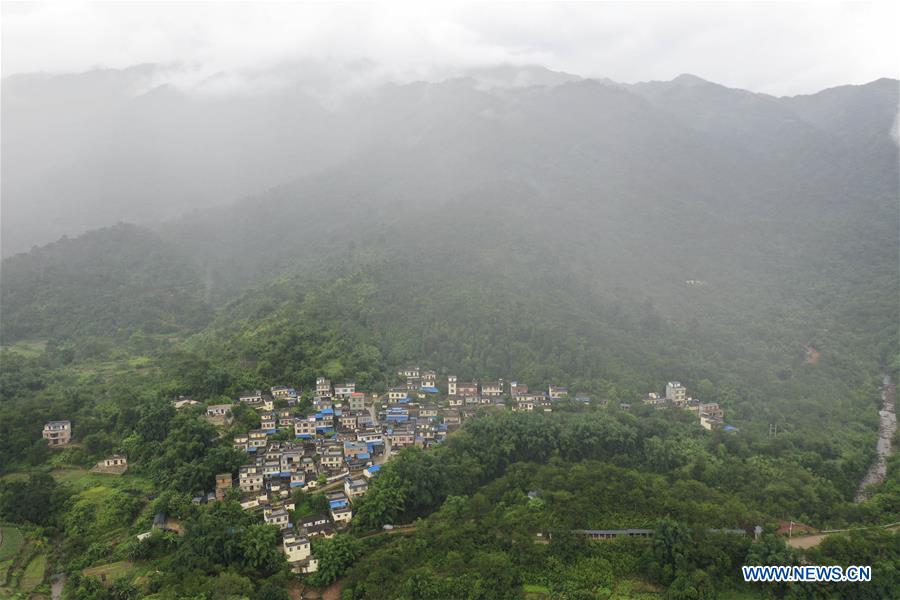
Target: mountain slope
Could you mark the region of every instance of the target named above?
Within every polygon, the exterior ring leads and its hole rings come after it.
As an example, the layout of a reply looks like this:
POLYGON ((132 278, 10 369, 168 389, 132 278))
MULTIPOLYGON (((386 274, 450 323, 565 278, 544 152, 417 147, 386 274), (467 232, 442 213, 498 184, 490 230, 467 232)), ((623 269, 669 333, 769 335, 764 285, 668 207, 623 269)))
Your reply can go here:
MULTIPOLYGON (((386 87, 358 105, 370 130, 351 158, 228 207, 197 212, 158 228, 166 246, 202 266, 188 290, 206 289, 219 309, 215 322, 184 345, 198 365, 183 392, 213 396, 275 381, 307 384, 317 371, 383 386, 378 375, 407 360, 420 361, 465 377, 516 377, 536 386, 562 382, 614 401, 630 402, 669 378, 702 388, 704 400, 721 401, 732 421, 750 434, 763 436, 772 422, 799 436, 794 452, 818 472, 829 472, 849 495, 864 464, 877 421, 876 386, 879 368, 897 354, 897 180, 896 144, 872 146, 878 157, 862 172, 857 150, 871 131, 838 136, 779 100, 681 77, 674 81, 635 89, 593 80, 540 87, 485 89, 469 79, 386 87), (832 462, 816 459, 805 435, 815 429, 834 431, 850 422, 853 433, 841 434, 832 462), (817 366, 803 361, 809 344, 823 354, 817 366)), ((891 94, 887 85, 855 87, 841 97, 842 107, 869 106, 871 94, 891 94)), ((21 312, 42 314, 34 296, 14 290, 21 312)), ((891 113, 882 111, 881 139, 890 141, 891 113)))
POLYGON ((146 229, 121 224, 116 226, 58 242, 4 260, 2 266, 2 337, 4 345, 20 339, 92 335, 97 336, 119 336, 142 330, 147 333, 165 333, 182 332, 204 325, 212 313, 206 301, 201 272, 184 257, 161 241, 159 237, 146 229))

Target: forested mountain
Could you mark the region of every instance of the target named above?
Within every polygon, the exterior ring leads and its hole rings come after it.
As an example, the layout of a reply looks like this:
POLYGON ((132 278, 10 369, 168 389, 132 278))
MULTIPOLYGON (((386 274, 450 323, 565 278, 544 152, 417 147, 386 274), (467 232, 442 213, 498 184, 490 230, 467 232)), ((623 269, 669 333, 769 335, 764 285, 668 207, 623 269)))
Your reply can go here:
POLYGON ((168 72, 163 66, 143 65, 121 70, 98 70, 80 74, 29 74, 4 78, 0 106, 4 123, 2 192, 4 197, 3 256, 55 240, 63 234, 71 235, 121 220, 150 225, 192 209, 229 203, 243 196, 328 165, 337 156, 344 155, 351 140, 344 139, 326 111, 303 91, 292 86, 262 94, 225 94, 216 92, 216 81, 207 82, 212 89, 190 94, 163 81, 168 72))
POLYGON ((0 298, 3 310, 0 332, 6 345, 21 339, 74 338, 85 336, 122 337, 138 331, 155 334, 179 334, 204 325, 212 314, 204 286, 202 271, 149 230, 129 225, 120 224, 71 239, 65 238, 57 242, 5 260, 2 265, 2 294, 0 298))
MULTIPOLYGON (((764 549, 772 561, 798 560, 776 541, 709 539, 704 529, 800 520, 822 527, 883 523, 898 517, 896 468, 871 502, 851 503, 875 447, 882 372, 898 372, 898 151, 895 133, 899 82, 888 79, 789 99, 727 88, 686 74, 671 81, 626 85, 531 69, 500 68, 438 83, 387 85, 324 110, 303 87, 233 103, 161 88, 133 97, 111 93, 129 124, 142 103, 216 131, 216 144, 248 139, 221 162, 198 162, 189 143, 208 143, 207 129, 175 135, 170 123, 142 137, 148 157, 182 147, 174 166, 118 155, 131 172, 165 180, 176 170, 191 184, 143 185, 86 172, 85 181, 134 189, 135 208, 180 189, 210 205, 144 228, 119 224, 4 259, 2 267, 3 376, 0 380, 0 443, 9 471, 43 468, 48 455, 38 439, 41 422, 66 417, 79 422, 79 445, 53 458, 58 464, 87 464, 111 451, 126 451, 148 487, 166 492, 153 504, 183 515, 189 534, 146 551, 160 572, 150 585, 160 597, 221 597, 205 589, 223 577, 278 581, 274 571, 239 559, 223 530, 244 533, 256 525, 232 504, 192 509, 184 495, 208 490, 219 470, 234 470, 242 457, 192 413, 175 413, 168 400, 183 395, 211 403, 231 401, 240 391, 287 383, 308 389, 320 374, 380 393, 392 384, 395 367, 410 361, 464 378, 520 380, 539 390, 552 383, 592 396, 596 403, 576 414, 483 416, 433 452, 409 451, 390 461, 361 506, 354 533, 422 517, 413 535, 334 540, 315 549, 328 565, 314 581, 325 586, 359 558, 346 580, 351 597, 521 597, 521 583, 543 586, 561 598, 608 589, 616 572, 676 589, 696 587, 708 595, 737 584, 734 567, 764 549), (570 528, 653 525, 673 532, 689 558, 666 571, 656 548, 625 544, 590 549, 565 537, 543 547, 532 539, 540 524, 570 528), (638 406, 643 395, 676 378, 698 398, 720 404, 737 433, 704 433, 693 419, 638 406), (246 195, 259 182, 254 195, 229 204, 221 194, 246 195), (219 129, 245 110, 250 119, 219 129), (661 513, 683 524, 653 523, 661 513)), ((74 505, 24 520, 62 528, 76 567, 132 556, 90 532, 80 537, 74 505)), ((57 192, 21 179, 11 189, 59 200, 57 192)), ((10 87, 27 98, 23 86, 65 85, 52 77, 10 87)), ((876 557, 888 572, 895 550, 876 557)), ((102 150, 116 154, 131 133, 102 150)), ((825 546, 818 558, 842 555, 840 549, 825 546)), ((110 197, 98 189, 99 207, 110 197)))
MULTIPOLYGON (((122 228, 60 243, 4 262, 4 331, 13 339, 83 331, 112 333, 118 319, 150 333, 203 324, 203 302, 221 306, 219 324, 199 338, 215 346, 242 327, 265 327, 254 343, 263 347, 289 314, 291 326, 355 331, 387 364, 423 359, 463 373, 580 381, 593 390, 623 387, 622 399, 665 376, 725 381, 748 396, 776 398, 801 366, 806 345, 829 349, 825 357, 847 362, 837 377, 857 387, 896 355, 897 291, 897 147, 891 135, 898 82, 886 80, 794 98, 778 98, 727 88, 692 76, 629 86, 528 71, 520 79, 501 69, 458 80, 383 87, 375 94, 355 99, 348 127, 360 138, 351 158, 228 207, 195 212, 158 228, 160 240, 141 232, 133 245, 122 228), (107 258, 59 264, 73 279, 88 261, 94 296, 64 293, 48 262, 100 250, 107 258), (171 292, 126 302, 143 281, 170 281, 171 292), (327 315, 303 309, 327 296, 327 315), (83 318, 85 299, 104 319, 83 318), (96 279, 108 266, 120 276, 96 279), (551 85, 515 86, 531 78, 551 85), (144 326, 138 311, 151 309, 144 326)), ((287 376, 300 367, 284 353, 262 363, 261 377, 287 376)), ((230 343, 233 353, 256 365, 256 351, 230 343)), ((772 415, 756 400, 743 416, 759 411, 761 428, 772 415)))

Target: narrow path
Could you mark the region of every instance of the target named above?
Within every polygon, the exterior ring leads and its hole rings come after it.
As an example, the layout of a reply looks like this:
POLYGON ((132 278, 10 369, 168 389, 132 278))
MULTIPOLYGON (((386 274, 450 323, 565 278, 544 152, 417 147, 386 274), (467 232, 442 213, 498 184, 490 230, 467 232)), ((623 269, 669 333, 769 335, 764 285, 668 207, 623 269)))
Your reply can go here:
POLYGON ((57 573, 51 577, 51 592, 52 600, 61 600, 66 580, 66 575, 63 573, 57 573))
POLYGON ((854 501, 860 503, 866 501, 872 494, 871 486, 883 483, 887 473, 887 461, 892 455, 894 450, 892 446, 893 438, 897 429, 897 422, 895 408, 896 386, 889 375, 884 375, 882 390, 882 408, 879 413, 880 417, 879 436, 876 447, 877 457, 862 480, 859 487, 854 501))
POLYGON ((392 530, 378 530, 357 536, 361 539, 381 535, 394 535, 396 534, 412 532, 416 530, 416 524, 399 525, 394 525, 392 530))

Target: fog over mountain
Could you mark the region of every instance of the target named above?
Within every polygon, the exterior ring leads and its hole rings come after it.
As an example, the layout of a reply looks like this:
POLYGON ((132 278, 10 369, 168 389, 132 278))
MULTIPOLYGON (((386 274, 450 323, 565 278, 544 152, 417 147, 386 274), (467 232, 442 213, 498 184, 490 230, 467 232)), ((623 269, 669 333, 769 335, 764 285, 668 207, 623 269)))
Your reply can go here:
MULTIPOLYGON (((746 153, 776 177, 786 155, 812 160, 791 169, 849 168, 841 157, 851 150, 866 149, 865 163, 891 160, 897 100, 896 81, 886 80, 785 99, 732 89, 685 74, 671 81, 626 85, 528 66, 478 67, 446 81, 375 85, 349 92, 324 79, 321 67, 308 63, 255 74, 258 85, 229 88, 225 72, 186 89, 160 81, 170 77, 171 69, 152 65, 68 75, 13 75, 2 80, 3 256, 121 220, 154 226, 198 209, 225 205, 283 184, 310 186, 345 169, 353 170, 351 180, 366 185, 409 186, 408 177, 431 191, 416 198, 384 190, 392 202, 427 203, 459 194, 484 179, 510 179, 550 189, 559 175, 592 164, 586 191, 645 184, 623 178, 614 161, 628 157, 626 171, 667 163, 682 181, 699 175, 705 161, 731 161, 734 168, 746 153), (402 156, 429 164, 409 163, 401 175, 382 163, 402 156), (693 154, 670 151, 688 139, 693 154)), ((291 204, 298 210, 311 200, 298 195, 291 204)), ((704 165, 722 175, 731 167, 704 165)))
POLYGON ((438 600, 892 598, 900 588, 900 468, 895 403, 900 367, 900 179, 897 3, 396 3, 3 3, 0 126, 0 597, 81 600, 286 600, 299 597, 438 600), (835 580, 758 582, 747 574, 797 566, 835 580), (841 566, 858 565, 859 580, 832 576, 841 566))

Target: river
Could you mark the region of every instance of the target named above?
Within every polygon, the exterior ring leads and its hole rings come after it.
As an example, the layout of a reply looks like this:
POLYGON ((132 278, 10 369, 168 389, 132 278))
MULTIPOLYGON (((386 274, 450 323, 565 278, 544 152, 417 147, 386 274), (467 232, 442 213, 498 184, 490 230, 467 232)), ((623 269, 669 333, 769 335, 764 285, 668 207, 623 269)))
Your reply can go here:
POLYGON ((871 493, 867 488, 872 485, 882 483, 885 479, 887 471, 887 461, 893 453, 892 441, 897 429, 897 423, 895 407, 896 393, 896 386, 889 375, 885 375, 883 380, 882 393, 882 408, 879 413, 880 417, 879 436, 876 447, 877 457, 862 480, 856 495, 855 501, 859 503, 868 499, 871 493))

